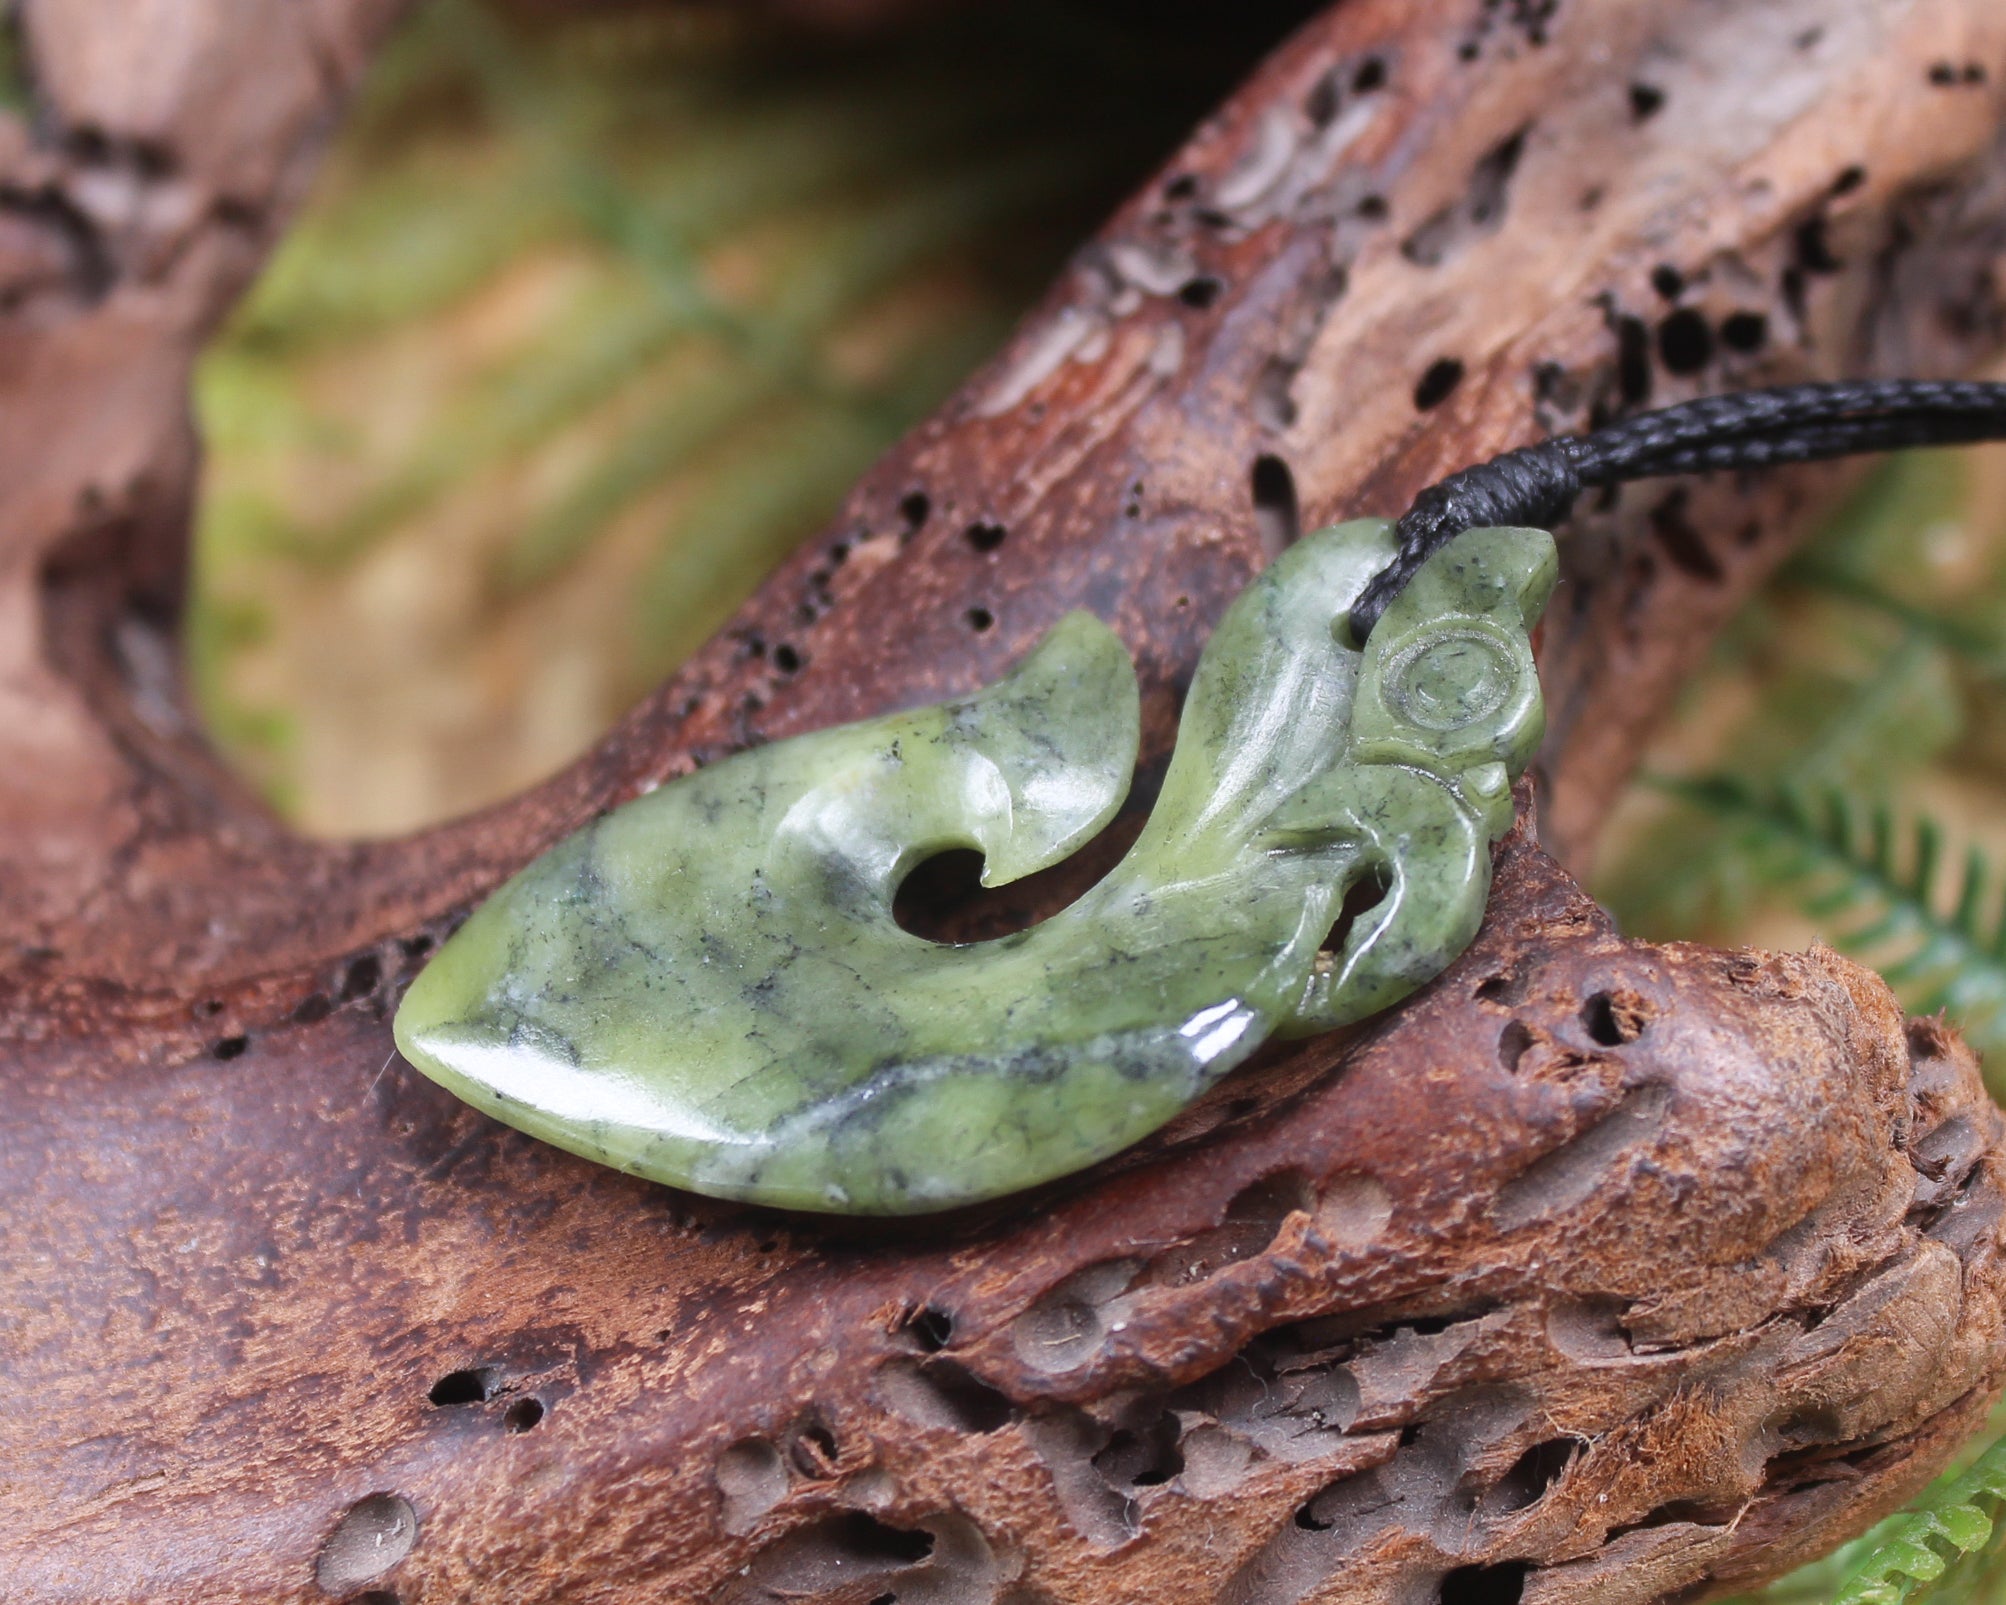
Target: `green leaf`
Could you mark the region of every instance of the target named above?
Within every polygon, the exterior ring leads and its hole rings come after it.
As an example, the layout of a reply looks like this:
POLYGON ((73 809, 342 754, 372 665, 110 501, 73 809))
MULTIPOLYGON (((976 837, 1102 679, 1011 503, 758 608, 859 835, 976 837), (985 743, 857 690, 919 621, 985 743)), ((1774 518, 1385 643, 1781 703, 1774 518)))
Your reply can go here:
POLYGON ((2006 1507, 2006 1440, 1995 1443, 1963 1474, 1939 1482, 1919 1504, 1883 1528, 1851 1566, 1832 1601, 1832 1605, 1921 1605, 1933 1601, 1963 1605, 1972 1599, 1972 1586, 2002 1550, 2000 1514, 2006 1507))

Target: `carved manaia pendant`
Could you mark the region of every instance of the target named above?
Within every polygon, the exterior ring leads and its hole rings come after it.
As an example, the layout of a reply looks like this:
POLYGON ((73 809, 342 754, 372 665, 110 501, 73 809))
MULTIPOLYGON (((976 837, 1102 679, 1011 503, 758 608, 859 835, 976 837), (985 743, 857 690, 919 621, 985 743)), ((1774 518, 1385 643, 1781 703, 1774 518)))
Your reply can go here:
POLYGON ((895 924, 892 898, 908 871, 943 850, 977 848, 990 887, 1060 862, 1108 823, 1126 795, 1139 745, 1138 689, 1125 648, 1087 613, 1067 615, 1007 679, 964 699, 777 742, 682 778, 584 828, 512 878, 444 946, 400 1006, 395 1039, 410 1063, 496 1118, 587 1158, 702 1193, 801 1210, 883 1215, 939 1210, 1011 1193, 1090 1165, 1158 1128, 1270 1036, 1321 1032, 1386 1007, 1438 973, 1474 937, 1488 892, 1491 846, 1512 820, 1511 786, 1536 746, 1544 718, 1528 639, 1556 575, 1552 537, 1531 529, 1473 529, 1432 558, 1389 608, 1362 652, 1349 645, 1348 607, 1395 550, 1385 522, 1363 520, 1304 538, 1257 578, 1226 614, 1200 660, 1160 798, 1133 849, 1080 900, 1023 933, 962 946, 927 942, 895 924), (1369 877, 1386 888, 1334 952, 1322 950, 1350 888, 1369 877))

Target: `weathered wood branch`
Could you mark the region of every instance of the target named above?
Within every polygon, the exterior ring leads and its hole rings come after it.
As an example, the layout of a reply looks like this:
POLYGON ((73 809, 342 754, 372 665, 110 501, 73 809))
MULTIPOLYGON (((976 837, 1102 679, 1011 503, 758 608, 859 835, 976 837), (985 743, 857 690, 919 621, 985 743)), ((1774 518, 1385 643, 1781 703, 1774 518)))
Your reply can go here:
MULTIPOLYGON (((963 689, 999 672, 1069 607, 1092 606, 1135 648, 1146 694, 1145 804, 1208 621, 1299 524, 1398 506, 1431 475, 1554 426, 1707 387, 1845 372, 1954 373, 1995 354, 2006 15, 1985 0, 1342 4, 1307 27, 1117 216, 1007 350, 861 484, 839 521, 588 759, 524 799, 407 841, 350 847, 300 841, 254 806, 207 753, 178 695, 172 641, 194 464, 184 391, 191 356, 269 244, 389 4, 27 0, 26 35, 47 105, 0 147, 0 1041, 6 1069, 0 1239, 0 1590, 9 1600, 767 1600, 940 1602, 1667 1599, 1741 1585, 1853 1530, 1915 1489, 1987 1405, 2004 1366, 2001 1136, 1967 1050, 1834 956, 1737 955, 1625 943, 1524 835, 1505 849, 1486 933, 1438 985, 1367 1030, 1269 1055, 1139 1151, 1034 1201, 877 1237, 707 1205, 589 1167, 474 1116, 391 1059, 386 1012, 430 942, 506 871, 593 812, 729 747, 963 689)), ((1832 479, 1811 473, 1634 495, 1576 531, 1543 651, 1555 719, 1542 781, 1558 847, 1578 859, 1649 723, 1722 618, 1787 550, 1832 479)), ((1063 898, 1061 875, 1003 899, 1003 916, 1063 898)))

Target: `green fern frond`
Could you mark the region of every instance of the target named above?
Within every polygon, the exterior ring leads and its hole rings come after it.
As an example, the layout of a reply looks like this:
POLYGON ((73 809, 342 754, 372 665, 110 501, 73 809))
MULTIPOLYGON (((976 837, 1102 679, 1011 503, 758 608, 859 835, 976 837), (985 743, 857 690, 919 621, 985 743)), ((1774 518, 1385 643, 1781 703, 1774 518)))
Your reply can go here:
POLYGON ((1769 692, 1769 718, 1753 723, 1747 734, 1750 746, 1731 767, 1741 773, 1808 790, 1839 788, 1854 794, 1878 792, 1891 767, 1910 770, 1921 767, 1953 738, 1963 721, 1960 694, 1946 652, 1925 634, 1908 630, 1839 675, 1809 671, 1781 677, 1769 692), (1755 742, 1775 741, 1781 728, 1796 736, 1781 767, 1767 768, 1749 762, 1755 742))
POLYGON ((1913 1509, 1894 1521, 1850 1571, 1833 1600, 1833 1605, 1921 1605, 1925 1601, 1960 1602, 1969 1597, 1960 1585, 2001 1547, 2000 1515, 2006 1508, 2006 1439, 1990 1447, 1968 1471, 1938 1486, 1913 1509))
POLYGON ((1942 896, 1944 830, 1927 816, 1901 823, 1887 803, 1864 805, 1845 792, 1781 786, 1764 790, 1731 775, 1658 783, 1662 788, 1737 828, 1775 883, 1791 890, 1804 913, 1826 925, 1833 945, 1877 966, 1912 1010, 1948 1010, 1981 1046, 1992 1045, 2006 1021, 2006 908, 2001 908, 2000 879, 1982 850, 1970 848, 1956 877, 1954 898, 1942 896))
POLYGON ((1969 455, 1952 449, 1899 454, 1880 467, 1818 541, 1790 561, 1779 575, 1780 586, 1826 597, 1894 624, 1909 635, 1926 639, 1950 654, 1971 678, 1984 684, 2006 681, 2006 592, 1997 582, 1970 584, 1969 559, 1963 559, 1963 584, 1947 584, 1917 552, 1933 545, 1933 532, 1950 533, 1956 546, 1982 533, 1983 515, 1972 506, 1974 483, 1969 455))
MULTIPOLYGON (((1743 668, 1760 686, 1760 697, 1725 742, 1709 741, 1712 766, 1766 797, 1788 788, 1809 796, 1835 789, 1863 799, 1879 796, 1905 776, 1940 758, 1966 725, 1968 701, 1961 693, 1948 653, 1922 634, 1890 629, 1875 619, 1876 630, 1792 636, 1793 645, 1812 648, 1778 666, 1743 668)), ((1665 816, 1609 866, 1594 889, 1626 928, 1653 936, 1718 939, 1739 927, 1774 879, 1748 857, 1745 831, 1704 807, 1665 816)))
POLYGON ((1983 680, 2006 680, 2006 640, 1990 621, 1965 619, 1933 607, 1920 605, 1894 592, 1876 577, 1814 558, 1793 566, 1787 577, 1796 584, 1866 607, 1951 653, 1983 680))
POLYGON ((1787 585, 1803 578, 1808 568, 1835 569, 1870 577, 1907 597, 1928 596, 1927 574, 1917 565, 1918 536, 1955 528, 1970 515, 1974 485, 1969 454, 1957 448, 1935 448, 1891 455, 1870 471, 1846 502, 1823 526, 1815 542, 1788 562, 1779 578, 1787 585))

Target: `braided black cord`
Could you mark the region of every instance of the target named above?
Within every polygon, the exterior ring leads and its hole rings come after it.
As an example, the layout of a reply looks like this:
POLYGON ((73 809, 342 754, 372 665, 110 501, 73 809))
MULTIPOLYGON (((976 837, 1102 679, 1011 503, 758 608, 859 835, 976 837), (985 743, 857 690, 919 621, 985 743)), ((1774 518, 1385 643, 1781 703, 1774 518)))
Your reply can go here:
POLYGON ((1387 607, 1429 557, 1466 529, 1497 525, 1553 526, 1565 519, 1582 490, 1653 477, 1709 470, 1756 468, 1917 446, 2006 439, 2006 384, 1959 381, 1852 381, 1780 387, 1706 398, 1630 418, 1587 435, 1560 438, 1510 452, 1447 478, 1422 492, 1394 529, 1400 546, 1395 560, 1369 584, 1350 614, 1354 639, 1362 643, 1387 607))

